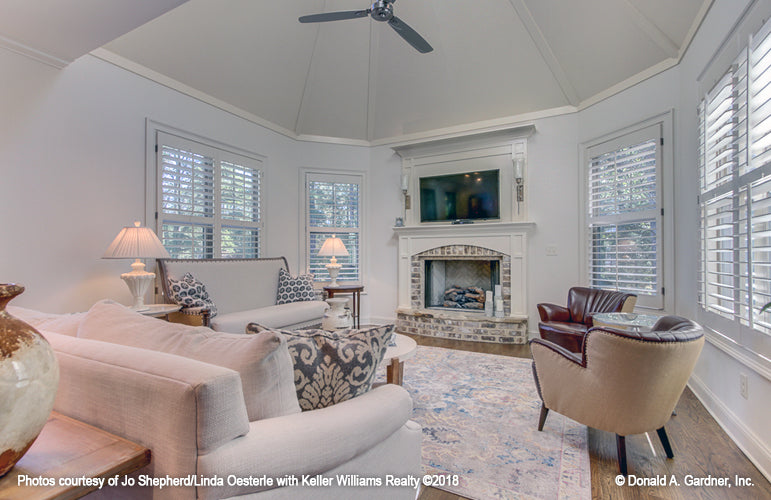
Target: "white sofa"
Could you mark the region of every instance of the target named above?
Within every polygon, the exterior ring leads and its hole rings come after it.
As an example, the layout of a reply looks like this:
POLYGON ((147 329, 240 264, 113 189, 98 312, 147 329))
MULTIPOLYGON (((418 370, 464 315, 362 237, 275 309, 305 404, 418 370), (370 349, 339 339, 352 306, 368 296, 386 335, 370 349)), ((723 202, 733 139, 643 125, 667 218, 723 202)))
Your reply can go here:
MULTIPOLYGON (((9 312, 38 328, 53 346, 59 362, 61 377, 54 410, 151 448, 152 462, 133 476, 223 478, 224 486, 116 488, 94 492, 93 496, 108 498, 196 499, 243 498, 278 499, 320 498, 415 499, 416 489, 408 487, 345 487, 337 484, 337 476, 379 478, 384 484, 387 475, 420 477, 421 426, 410 420, 413 401, 403 388, 393 385, 382 385, 359 397, 322 409, 248 421, 241 376, 234 370, 169 353, 79 337, 90 313, 51 315, 11 306, 9 312), (255 482, 261 478, 314 477, 319 473, 333 482, 327 487, 296 486, 228 485, 228 477, 255 482)), ((127 324, 161 325, 162 320, 147 318, 136 319, 117 313, 115 331, 127 324)), ((89 336, 100 335, 99 329, 111 329, 108 322, 91 323, 89 336)), ((288 356, 285 341, 274 353, 288 356)), ((291 370, 279 376, 292 379, 291 370)), ((154 332, 145 332, 148 340, 154 332)))
POLYGON ((254 322, 273 328, 295 329, 320 324, 328 305, 324 300, 303 301, 277 305, 277 295, 280 268, 289 269, 285 257, 271 258, 239 259, 158 259, 158 269, 163 291, 162 301, 171 303, 168 282, 169 277, 179 280, 188 272, 205 285, 210 297, 218 309, 218 314, 209 320, 205 315, 198 320, 191 320, 188 315, 178 315, 175 319, 188 323, 208 326, 217 331, 235 333, 244 333, 247 323, 254 322))

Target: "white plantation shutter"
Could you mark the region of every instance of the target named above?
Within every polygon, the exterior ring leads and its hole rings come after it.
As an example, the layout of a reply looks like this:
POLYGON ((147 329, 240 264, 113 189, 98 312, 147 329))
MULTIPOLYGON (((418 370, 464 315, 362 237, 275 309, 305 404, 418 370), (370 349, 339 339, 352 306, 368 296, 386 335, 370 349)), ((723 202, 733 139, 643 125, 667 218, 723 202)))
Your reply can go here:
POLYGON ((343 174, 325 174, 307 173, 306 178, 307 259, 309 272, 314 274, 314 280, 321 282, 330 281, 326 266, 330 258, 317 255, 325 240, 334 234, 341 239, 349 254, 348 256, 337 257, 337 261, 342 267, 337 278, 338 282, 361 282, 361 265, 360 261, 361 249, 361 208, 362 176, 343 174))
POLYGON ((771 38, 769 34, 771 23, 767 23, 760 31, 749 39, 746 50, 742 50, 722 79, 706 94, 699 107, 700 211, 700 278, 698 299, 701 309, 700 320, 722 334, 766 357, 771 357, 771 313, 760 314, 760 309, 771 300, 771 38))
POLYGON ((258 257, 260 252, 260 236, 262 227, 261 186, 261 176, 260 161, 166 133, 158 132, 158 231, 164 246, 174 258, 258 257))
POLYGON ((588 152, 590 159, 587 171, 587 207, 588 279, 592 287, 630 292, 638 295, 638 305, 662 309, 663 299, 661 287, 661 261, 660 152, 661 128, 657 125, 590 148, 588 152))

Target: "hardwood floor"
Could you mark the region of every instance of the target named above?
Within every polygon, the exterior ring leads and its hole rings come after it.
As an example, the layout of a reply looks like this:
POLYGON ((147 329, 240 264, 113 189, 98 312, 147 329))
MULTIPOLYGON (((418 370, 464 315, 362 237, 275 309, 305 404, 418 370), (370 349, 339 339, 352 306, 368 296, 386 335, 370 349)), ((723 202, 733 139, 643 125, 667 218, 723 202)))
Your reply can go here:
MULTIPOLYGON (((645 435, 627 436, 626 443, 629 474, 641 478, 665 477, 668 483, 673 476, 681 486, 616 486, 615 481, 618 471, 615 435, 592 429, 587 432, 591 466, 592 498, 625 500, 660 499, 750 500, 771 499, 771 485, 718 425, 687 387, 676 408, 676 413, 666 426, 675 458, 667 459, 656 434, 652 433, 651 438, 655 451, 655 456, 645 435), (729 477, 733 485, 735 476, 749 479, 752 485, 743 487, 699 486, 688 486, 683 483, 689 478, 729 477)), ((420 345, 448 348, 525 358, 531 357, 528 345, 509 345, 469 342, 410 335, 420 345)), ((433 488, 423 488, 418 500, 463 500, 459 496, 433 488)))

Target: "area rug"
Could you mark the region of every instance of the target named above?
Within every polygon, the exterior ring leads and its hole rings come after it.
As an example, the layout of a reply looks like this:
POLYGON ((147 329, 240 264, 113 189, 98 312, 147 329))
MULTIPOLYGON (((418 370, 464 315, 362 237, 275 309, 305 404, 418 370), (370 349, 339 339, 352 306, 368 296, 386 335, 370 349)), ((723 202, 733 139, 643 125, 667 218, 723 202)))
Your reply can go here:
POLYGON ((412 395, 414 403, 414 420, 423 426, 422 463, 425 474, 458 474, 458 485, 439 486, 444 490, 475 500, 498 499, 591 499, 590 474, 586 427, 553 412, 549 414, 543 432, 537 431, 540 403, 533 379, 531 360, 432 347, 419 346, 416 355, 405 363, 404 386, 412 395))

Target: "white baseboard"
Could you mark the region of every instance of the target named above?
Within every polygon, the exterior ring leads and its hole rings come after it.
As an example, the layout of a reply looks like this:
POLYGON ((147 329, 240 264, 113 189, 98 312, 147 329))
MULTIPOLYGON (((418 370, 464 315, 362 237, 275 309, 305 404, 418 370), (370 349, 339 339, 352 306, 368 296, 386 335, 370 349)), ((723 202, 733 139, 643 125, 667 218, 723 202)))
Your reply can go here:
POLYGON ((396 319, 395 317, 380 317, 374 316, 376 317, 362 318, 361 320, 361 324, 382 325, 395 323, 396 319))
POLYGON ((734 442, 767 479, 771 482, 771 451, 754 432, 750 429, 696 376, 692 375, 689 381, 688 385, 692 391, 711 415, 734 442))

